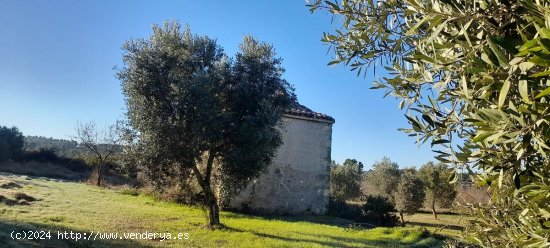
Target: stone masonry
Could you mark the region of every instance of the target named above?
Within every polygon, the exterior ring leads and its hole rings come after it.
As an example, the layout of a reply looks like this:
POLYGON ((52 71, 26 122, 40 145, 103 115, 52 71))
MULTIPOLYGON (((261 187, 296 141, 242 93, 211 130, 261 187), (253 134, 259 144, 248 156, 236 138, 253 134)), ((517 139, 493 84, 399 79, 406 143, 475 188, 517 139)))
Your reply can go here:
POLYGON ((292 214, 310 213, 315 214, 324 214, 327 210, 329 198, 329 181, 331 157, 331 141, 333 118, 313 111, 298 104, 284 115, 282 119, 283 124, 282 128, 283 144, 278 150, 272 162, 266 169, 261 176, 252 182, 239 194, 229 201, 229 207, 259 213, 292 214))

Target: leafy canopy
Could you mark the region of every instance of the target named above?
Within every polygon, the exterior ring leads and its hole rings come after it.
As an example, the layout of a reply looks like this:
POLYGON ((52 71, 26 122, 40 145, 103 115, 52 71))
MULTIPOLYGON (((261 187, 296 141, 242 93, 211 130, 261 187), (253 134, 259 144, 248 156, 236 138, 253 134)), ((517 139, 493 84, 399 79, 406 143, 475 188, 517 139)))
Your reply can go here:
POLYGON ((128 136, 134 139, 133 151, 139 158, 137 162, 159 189, 174 183, 184 185, 191 176, 195 178, 202 189, 204 204, 210 207, 210 225, 219 225, 217 193, 235 193, 259 173, 271 160, 277 147, 281 144, 281 135, 277 128, 282 114, 295 99, 291 85, 282 78, 283 68, 272 46, 250 37, 245 37, 235 58, 230 59, 216 41, 208 37, 192 35, 189 29, 182 31, 179 22, 168 22, 161 26, 153 25, 153 34, 147 39, 129 40, 124 46, 124 67, 117 74, 121 81, 127 107, 129 123, 135 132, 128 136), (225 184, 216 190, 213 180, 215 173, 225 184))
POLYGON ((360 184, 362 177, 362 163, 354 159, 346 159, 343 165, 335 164, 331 166, 330 175, 330 191, 331 197, 337 200, 343 201, 358 197, 361 195, 360 184))
POLYGON ((24 137, 17 127, 13 127, 9 128, 5 126, 0 126, 0 162, 10 159, 12 159, 16 156, 22 152, 24 144, 24 137))
POLYGON ((409 168, 403 170, 399 179, 398 185, 394 192, 395 208, 399 213, 414 214, 422 207, 425 197, 422 181, 418 178, 416 170, 413 168, 409 168))
POLYGON ((317 0, 308 6, 313 10, 324 9, 334 14, 339 25, 335 32, 324 34, 323 41, 332 45, 336 56, 332 63, 345 63, 359 74, 372 66, 382 66, 389 74, 375 80, 373 88, 385 89, 387 93, 401 99, 400 107, 407 110, 407 118, 412 128, 402 129, 421 143, 429 142, 434 148, 439 161, 454 166, 483 172, 476 180, 482 185, 487 185, 493 197, 490 205, 471 209, 481 217, 467 231, 472 242, 488 246, 550 246, 550 164, 548 158, 550 150, 550 104, 550 0, 393 0, 381 1, 359 0, 325 1, 317 0))
POLYGON ((365 174, 364 180, 373 188, 372 192, 368 192, 374 195, 385 197, 390 200, 390 202, 394 203, 394 192, 397 187, 399 181, 400 175, 398 164, 392 161, 389 158, 385 157, 380 161, 378 161, 373 164, 372 169, 365 174))
POLYGON ((421 167, 418 172, 418 176, 422 182, 425 188, 426 194, 426 201, 431 205, 436 205, 442 208, 450 208, 455 199, 457 194, 454 184, 449 184, 448 178, 451 177, 451 169, 446 165, 441 163, 435 164, 432 162, 428 162, 421 167))

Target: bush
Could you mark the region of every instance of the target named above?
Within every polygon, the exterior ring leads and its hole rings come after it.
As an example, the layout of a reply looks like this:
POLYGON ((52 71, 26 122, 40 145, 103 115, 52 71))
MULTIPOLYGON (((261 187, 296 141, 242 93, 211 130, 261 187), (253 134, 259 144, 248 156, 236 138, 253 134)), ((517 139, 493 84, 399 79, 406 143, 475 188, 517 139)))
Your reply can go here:
POLYGON ((24 151, 19 154, 15 159, 19 162, 23 162, 34 161, 44 163, 49 163, 58 164, 63 166, 72 171, 77 172, 88 172, 90 169, 90 167, 85 160, 78 158, 73 158, 61 157, 53 150, 41 148, 37 150, 24 151))
POLYGON ((50 163, 56 162, 59 158, 56 154, 54 150, 53 150, 41 148, 37 150, 26 151, 21 154, 20 155, 17 160, 22 161, 34 161, 44 163, 52 162, 50 163))
POLYGON ((362 212, 360 220, 374 224, 378 226, 384 226, 389 227, 398 225, 398 217, 393 213, 395 210, 393 204, 386 198, 379 196, 367 196, 366 201, 362 208, 362 212))
POLYGON ((331 216, 336 217, 352 220, 357 220, 361 218, 361 207, 357 205, 346 203, 345 201, 331 198, 329 201, 328 211, 327 214, 331 216))

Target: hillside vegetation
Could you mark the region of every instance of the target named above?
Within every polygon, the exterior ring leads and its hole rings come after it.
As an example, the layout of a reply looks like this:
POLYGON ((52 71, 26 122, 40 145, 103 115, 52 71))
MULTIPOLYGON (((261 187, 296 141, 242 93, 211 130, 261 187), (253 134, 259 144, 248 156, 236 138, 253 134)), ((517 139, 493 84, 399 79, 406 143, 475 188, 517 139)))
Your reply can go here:
POLYGON ((326 217, 300 217, 274 218, 250 216, 226 212, 221 213, 225 228, 211 231, 204 226, 205 212, 199 208, 158 201, 149 196, 141 195, 131 189, 106 189, 80 183, 44 178, 39 178, 4 173, 0 175, 0 192, 1 196, 0 211, 0 247, 120 247, 156 247, 160 246, 189 247, 389 247, 439 247, 444 242, 429 236, 419 228, 376 228, 367 230, 345 227, 350 223, 342 219, 326 217), (58 240, 57 231, 88 233, 118 233, 118 239, 74 240, 58 240), (163 240, 159 237, 154 240, 126 239, 122 237, 127 232, 136 233, 170 233, 175 237, 180 233, 187 233, 189 239, 173 240, 163 240), (19 232, 24 230, 43 231, 51 231, 51 239, 41 240, 13 240, 10 236, 13 231, 19 232))

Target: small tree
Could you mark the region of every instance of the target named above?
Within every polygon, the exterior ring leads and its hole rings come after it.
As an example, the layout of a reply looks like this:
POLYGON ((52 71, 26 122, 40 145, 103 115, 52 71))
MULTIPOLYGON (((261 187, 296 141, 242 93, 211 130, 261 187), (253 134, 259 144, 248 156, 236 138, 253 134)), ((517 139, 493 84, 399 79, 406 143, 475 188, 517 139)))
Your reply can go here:
POLYGON ((360 184, 362 173, 362 162, 357 162, 354 158, 353 160, 347 159, 343 165, 336 164, 331 166, 330 181, 330 190, 331 196, 336 200, 343 201, 360 196, 360 184))
POLYGON ((77 123, 76 132, 76 136, 72 137, 77 141, 79 145, 92 154, 92 155, 95 160, 97 180, 96 182, 97 186, 101 186, 101 182, 105 165, 116 152, 121 150, 120 144, 122 140, 119 134, 118 124, 111 125, 104 129, 98 129, 93 121, 83 123, 77 123))
POLYGON ((399 180, 400 175, 399 170, 398 163, 392 162, 389 158, 385 157, 382 160, 374 163, 372 170, 367 172, 364 178, 369 185, 373 187, 373 192, 369 192, 370 194, 377 195, 388 198, 393 204, 394 200, 394 195, 393 193, 397 187, 399 180))
POLYGON ((425 198, 424 188, 422 182, 418 177, 415 168, 410 168, 408 169, 404 169, 400 178, 396 189, 394 193, 395 208, 399 213, 401 220, 402 225, 405 225, 404 214, 413 214, 417 212, 422 206, 425 198))
POLYGON ((433 216, 437 219, 436 205, 442 208, 447 208, 451 206, 454 201, 456 197, 457 193, 455 186, 449 183, 448 179, 454 172, 445 165, 440 163, 436 165, 432 162, 428 162, 419 169, 418 175, 423 184, 425 188, 426 194, 426 201, 432 209, 433 216))

